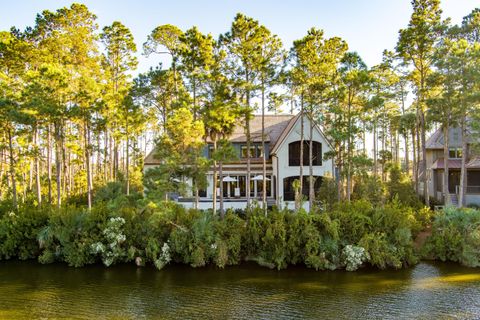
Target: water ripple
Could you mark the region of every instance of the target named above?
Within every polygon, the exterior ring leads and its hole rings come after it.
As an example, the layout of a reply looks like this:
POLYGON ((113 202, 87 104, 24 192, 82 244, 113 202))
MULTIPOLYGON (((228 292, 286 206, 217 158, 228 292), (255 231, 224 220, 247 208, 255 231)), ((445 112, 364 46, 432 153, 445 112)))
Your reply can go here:
POLYGON ((69 268, 63 265, 39 265, 34 262, 0 262, 0 319, 45 319, 56 318, 89 319, 334 319, 433 319, 480 319, 480 272, 475 269, 464 268, 453 264, 432 264, 422 263, 413 268, 395 271, 364 270, 357 272, 317 272, 303 268, 290 268, 279 272, 260 268, 250 264, 222 269, 210 268, 193 269, 185 266, 172 266, 160 271, 150 268, 137 268, 125 265, 108 268, 94 266, 78 269, 69 268))

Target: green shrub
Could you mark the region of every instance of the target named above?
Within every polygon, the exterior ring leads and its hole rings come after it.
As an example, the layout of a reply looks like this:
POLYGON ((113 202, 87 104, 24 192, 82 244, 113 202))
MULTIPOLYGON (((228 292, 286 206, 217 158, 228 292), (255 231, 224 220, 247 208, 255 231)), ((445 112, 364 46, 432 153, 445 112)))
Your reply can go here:
MULTIPOLYGON (((138 266, 150 264, 160 269, 172 261, 197 267, 213 264, 220 268, 248 260, 252 260, 263 266, 280 269, 299 264, 318 270, 330 270, 342 268, 353 270, 367 263, 380 268, 406 266, 416 262, 417 258, 413 249, 413 238, 430 220, 430 211, 425 209, 415 210, 398 200, 375 206, 364 200, 331 204, 330 210, 320 209, 312 212, 271 209, 267 214, 257 205, 241 212, 227 211, 223 219, 211 211, 189 210, 172 202, 157 202, 137 201, 120 196, 128 201, 122 206, 112 205, 116 200, 109 201, 108 197, 96 203, 90 211, 83 207, 68 206, 59 210, 47 207, 35 209, 25 207, 14 213, 3 213, 0 217, 0 259, 21 258, 37 258, 41 263, 63 262, 76 267, 101 262, 108 266, 116 263, 135 262, 138 266)), ((470 225, 461 230, 455 227, 443 232, 446 236, 433 239, 439 248, 435 254, 441 258, 461 261, 469 265, 477 265, 478 258, 476 254, 480 233, 473 222, 469 220, 470 225)))
POLYGON ((2 216, 0 219, 0 259, 9 259, 15 257, 23 260, 34 258, 38 255, 39 249, 37 241, 37 233, 46 225, 48 217, 48 213, 44 211, 33 208, 25 208, 21 213, 17 213, 10 211, 2 216))
POLYGON ((425 248, 425 255, 444 261, 452 261, 459 262, 465 266, 476 267, 480 267, 480 211, 473 209, 460 209, 449 207, 437 214, 434 219, 432 226, 432 234, 428 239, 425 248))

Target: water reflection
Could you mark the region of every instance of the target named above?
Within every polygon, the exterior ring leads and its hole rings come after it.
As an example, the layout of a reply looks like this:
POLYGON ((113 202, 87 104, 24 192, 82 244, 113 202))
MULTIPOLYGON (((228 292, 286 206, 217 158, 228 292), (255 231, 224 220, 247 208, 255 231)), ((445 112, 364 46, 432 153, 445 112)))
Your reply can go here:
POLYGON ((422 263, 411 269, 381 271, 370 269, 357 272, 328 271, 322 272, 296 267, 281 271, 274 271, 251 265, 231 267, 221 270, 214 268, 193 269, 185 266, 172 266, 161 271, 150 268, 136 268, 130 265, 116 266, 108 269, 101 266, 92 266, 79 269, 69 268, 63 265, 39 265, 33 262, 12 262, 0 262, 0 318, 18 318, 22 319, 70 317, 82 319, 101 318, 136 319, 141 318, 183 319, 196 318, 242 319, 249 318, 278 319, 307 318, 390 318, 394 319, 405 318, 480 318, 480 272, 475 269, 465 268, 452 264, 436 264, 422 263))

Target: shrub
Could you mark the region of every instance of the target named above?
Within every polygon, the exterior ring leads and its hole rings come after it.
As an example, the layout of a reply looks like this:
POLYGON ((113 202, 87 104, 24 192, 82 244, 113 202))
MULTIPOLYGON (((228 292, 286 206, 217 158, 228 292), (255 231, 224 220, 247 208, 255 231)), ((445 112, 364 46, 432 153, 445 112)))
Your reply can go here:
MULTIPOLYGON (((0 259, 19 258, 37 258, 41 263, 62 262, 75 267, 101 262, 108 266, 117 263, 134 261, 138 265, 152 264, 159 270, 172 261, 198 267, 213 264, 220 268, 247 260, 252 260, 263 266, 280 269, 285 268, 289 265, 300 264, 319 270, 344 268, 354 270, 367 263, 380 268, 407 266, 417 261, 413 247, 413 237, 430 219, 430 210, 414 210, 398 200, 377 206, 364 200, 347 203, 334 203, 329 210, 319 210, 307 213, 303 210, 296 212, 274 208, 266 214, 258 205, 241 212, 227 211, 223 219, 211 211, 188 210, 172 202, 160 202, 134 201, 129 197, 125 205, 118 207, 106 200, 97 202, 90 211, 83 207, 68 206, 59 210, 47 207, 35 209, 25 207, 16 212, 3 213, 0 217, 0 259)), ((446 259, 456 259, 470 265, 478 264, 477 251, 480 232, 472 217, 462 228, 448 228, 447 237, 436 237, 438 249, 435 254, 446 259)), ((437 220, 438 231, 444 230, 437 220)))
POLYGON ((39 249, 37 241, 37 235, 41 228, 45 226, 47 222, 48 216, 47 212, 33 208, 23 209, 21 213, 17 213, 10 211, 0 218, 0 259, 9 259, 17 256, 21 260, 34 258, 38 255, 39 249))
POLYGON ((358 269, 364 262, 368 261, 370 257, 367 251, 362 247, 351 245, 346 245, 342 251, 342 260, 345 266, 347 271, 354 271, 358 269))
POLYGON ((480 211, 472 209, 460 209, 449 207, 444 210, 435 216, 432 226, 432 235, 429 237, 425 246, 425 255, 444 261, 452 261, 459 262, 465 266, 476 267, 480 267, 480 211))

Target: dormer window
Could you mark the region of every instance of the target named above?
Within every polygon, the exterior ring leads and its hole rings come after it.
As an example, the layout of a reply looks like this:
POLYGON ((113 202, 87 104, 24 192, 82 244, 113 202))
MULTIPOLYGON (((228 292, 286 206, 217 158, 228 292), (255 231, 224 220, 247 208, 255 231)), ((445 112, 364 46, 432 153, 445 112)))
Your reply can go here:
MULTIPOLYGON (((250 153, 249 151, 250 158, 259 158, 263 157, 263 149, 261 145, 251 145, 250 148, 250 153)), ((244 159, 248 158, 247 157, 247 146, 245 145, 241 145, 241 152, 240 157, 244 159)))
MULTIPOLYGON (((242 145, 241 148, 241 158, 247 158, 248 156, 247 151, 247 147, 246 145, 242 145)), ((250 146, 250 150, 249 154, 250 158, 254 158, 255 156, 255 146, 250 146)))

